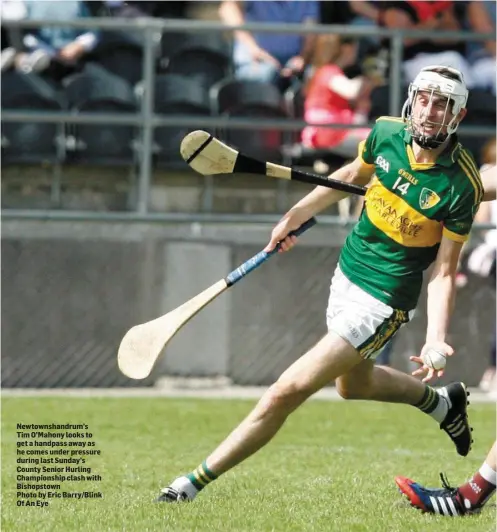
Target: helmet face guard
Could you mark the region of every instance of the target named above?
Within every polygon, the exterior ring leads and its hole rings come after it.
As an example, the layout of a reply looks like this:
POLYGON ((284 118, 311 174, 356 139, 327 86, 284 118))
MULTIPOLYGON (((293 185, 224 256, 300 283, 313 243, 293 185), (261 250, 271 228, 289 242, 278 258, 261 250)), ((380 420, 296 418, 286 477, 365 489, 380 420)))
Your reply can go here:
POLYGON ((409 132, 418 145, 425 149, 437 148, 446 141, 448 137, 456 131, 459 125, 458 116, 461 110, 466 107, 468 92, 462 73, 453 68, 437 66, 430 66, 422 69, 410 85, 408 91, 408 98, 404 104, 402 111, 402 116, 406 121, 409 132), (434 126, 433 131, 428 133, 424 131, 424 126, 418 122, 419 118, 413 116, 414 105, 420 92, 427 94, 429 98, 428 106, 432 105, 435 94, 447 100, 442 122, 436 123, 429 121, 429 126, 434 126), (450 77, 436 71, 441 69, 445 70, 450 77), (453 115, 449 120, 449 114, 453 115))

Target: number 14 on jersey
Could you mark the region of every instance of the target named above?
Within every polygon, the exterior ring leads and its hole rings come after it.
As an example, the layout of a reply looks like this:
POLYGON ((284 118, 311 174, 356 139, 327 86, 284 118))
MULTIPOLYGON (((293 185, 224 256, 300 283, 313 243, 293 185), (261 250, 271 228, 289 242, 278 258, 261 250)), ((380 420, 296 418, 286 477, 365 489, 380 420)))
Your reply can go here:
POLYGON ((398 189, 401 193, 403 195, 407 194, 408 189, 411 183, 405 179, 403 183, 402 184, 403 179, 400 175, 395 182, 393 186, 392 190, 398 189))

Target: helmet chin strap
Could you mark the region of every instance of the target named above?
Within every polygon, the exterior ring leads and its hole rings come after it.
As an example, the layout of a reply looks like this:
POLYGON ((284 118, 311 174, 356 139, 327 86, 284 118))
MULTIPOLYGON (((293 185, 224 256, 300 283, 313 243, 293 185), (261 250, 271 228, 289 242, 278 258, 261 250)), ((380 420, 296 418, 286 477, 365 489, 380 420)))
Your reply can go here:
POLYGON ((413 140, 422 148, 428 150, 434 149, 440 147, 449 137, 448 133, 443 134, 438 134, 436 138, 432 136, 421 135, 413 134, 412 135, 413 140))
POLYGON ((416 128, 414 126, 411 121, 411 135, 414 141, 422 148, 428 150, 435 149, 446 143, 452 134, 451 130, 457 129, 457 122, 455 129, 453 126, 453 122, 455 122, 455 116, 448 125, 446 125, 448 131, 445 133, 438 132, 436 135, 425 135, 425 134, 416 132, 416 128))
POLYGON ((419 131, 419 125, 415 126, 412 115, 411 114, 410 126, 412 139, 422 148, 428 150, 436 149, 444 144, 450 137, 452 133, 457 127, 457 122, 455 129, 453 126, 455 122, 455 117, 453 117, 449 124, 441 124, 438 131, 435 135, 427 135, 419 131), (442 134, 441 130, 443 127, 447 127, 447 132, 442 134))

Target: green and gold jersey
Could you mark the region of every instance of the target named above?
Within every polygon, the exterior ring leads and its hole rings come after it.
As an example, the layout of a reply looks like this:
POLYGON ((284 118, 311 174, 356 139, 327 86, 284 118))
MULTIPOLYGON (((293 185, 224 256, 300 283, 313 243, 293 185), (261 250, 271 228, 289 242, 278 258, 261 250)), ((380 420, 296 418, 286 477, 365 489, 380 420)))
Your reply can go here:
POLYGON ((339 263, 344 274, 354 283, 378 299, 396 309, 411 310, 416 306, 422 286, 423 273, 435 259, 443 236, 461 243, 467 239, 478 207, 482 199, 483 188, 477 166, 472 156, 456 139, 448 149, 440 155, 435 164, 417 163, 412 150, 412 139, 402 118, 380 117, 366 140, 359 145, 359 154, 365 165, 374 166, 375 174, 366 195, 364 208, 357 224, 347 238, 340 256, 339 263))

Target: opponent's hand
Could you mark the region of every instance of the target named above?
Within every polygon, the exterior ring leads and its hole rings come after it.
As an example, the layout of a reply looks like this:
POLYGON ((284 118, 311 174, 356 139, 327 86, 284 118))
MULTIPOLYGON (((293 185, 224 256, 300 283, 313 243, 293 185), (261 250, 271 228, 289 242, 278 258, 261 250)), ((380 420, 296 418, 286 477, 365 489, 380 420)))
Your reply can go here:
POLYGON ((424 354, 431 350, 435 350, 444 353, 446 357, 452 356, 454 354, 454 350, 451 346, 444 342, 431 342, 424 345, 419 356, 411 356, 410 360, 419 364, 421 367, 412 372, 412 376, 425 376, 422 380, 423 383, 429 381, 436 376, 438 378, 442 377, 444 373, 444 369, 436 370, 426 365, 422 358, 424 354))
POLYGON ((271 238, 264 250, 267 252, 272 251, 279 241, 281 245, 279 253, 288 251, 294 247, 298 239, 296 236, 288 236, 290 232, 295 230, 300 227, 301 223, 289 217, 287 218, 283 218, 274 228, 271 234, 271 238))

